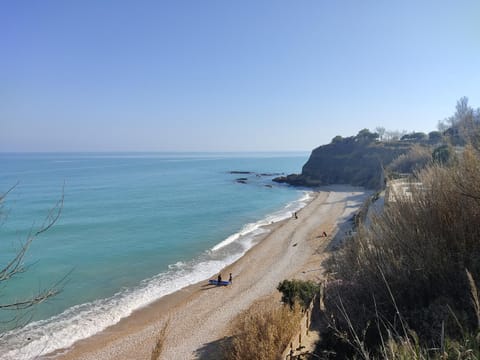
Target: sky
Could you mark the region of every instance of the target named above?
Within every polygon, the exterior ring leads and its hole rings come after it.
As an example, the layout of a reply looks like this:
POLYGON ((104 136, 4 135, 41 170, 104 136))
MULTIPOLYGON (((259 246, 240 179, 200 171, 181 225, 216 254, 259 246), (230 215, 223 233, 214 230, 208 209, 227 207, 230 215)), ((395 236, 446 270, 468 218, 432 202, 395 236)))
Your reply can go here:
POLYGON ((441 1, 299 0, 284 1, 174 0, 169 1, 81 0, 74 1, 0 0, 0 152, 157 151, 308 151, 331 140, 336 135, 353 136, 361 129, 382 126, 389 130, 433 131, 439 121, 453 114, 457 99, 466 95, 475 109, 480 104, 480 0, 441 1))

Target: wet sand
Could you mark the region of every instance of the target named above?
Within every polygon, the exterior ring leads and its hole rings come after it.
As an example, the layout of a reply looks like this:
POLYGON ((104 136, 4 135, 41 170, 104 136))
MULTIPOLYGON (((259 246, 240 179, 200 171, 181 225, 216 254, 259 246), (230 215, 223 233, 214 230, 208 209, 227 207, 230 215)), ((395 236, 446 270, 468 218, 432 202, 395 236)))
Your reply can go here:
POLYGON ((292 218, 273 225, 268 233, 240 259, 222 271, 222 277, 227 280, 230 271, 233 275, 233 285, 226 287, 209 286, 205 281, 180 290, 136 311, 118 323, 91 337, 76 343, 71 347, 46 357, 65 360, 76 359, 100 360, 105 359, 149 359, 158 333, 167 320, 169 323, 161 359, 213 359, 221 341, 230 333, 229 326, 238 314, 260 299, 270 297, 275 301, 279 301, 280 296, 276 288, 280 281, 291 278, 321 280, 323 275, 321 263, 328 255, 327 246, 342 238, 341 234, 336 235, 339 228, 346 229, 352 216, 359 208, 369 194, 362 189, 346 186, 332 186, 321 189, 310 203, 297 213, 298 219, 292 218), (321 236, 325 230, 329 237, 321 236))

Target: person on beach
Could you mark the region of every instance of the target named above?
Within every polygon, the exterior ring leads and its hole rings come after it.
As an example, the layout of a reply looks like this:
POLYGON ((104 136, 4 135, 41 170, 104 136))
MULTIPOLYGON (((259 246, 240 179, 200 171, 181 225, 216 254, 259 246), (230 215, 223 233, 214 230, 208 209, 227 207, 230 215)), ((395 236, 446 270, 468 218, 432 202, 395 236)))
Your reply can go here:
POLYGON ((298 219, 297 212, 295 212, 294 215, 295 219, 298 219))
POLYGON ((325 237, 327 237, 327 234, 324 230, 323 235, 325 237))
POLYGON ((221 274, 219 274, 217 280, 217 285, 220 285, 222 280, 221 274))
POLYGON ((230 273, 229 276, 229 282, 232 283, 232 273, 230 273))

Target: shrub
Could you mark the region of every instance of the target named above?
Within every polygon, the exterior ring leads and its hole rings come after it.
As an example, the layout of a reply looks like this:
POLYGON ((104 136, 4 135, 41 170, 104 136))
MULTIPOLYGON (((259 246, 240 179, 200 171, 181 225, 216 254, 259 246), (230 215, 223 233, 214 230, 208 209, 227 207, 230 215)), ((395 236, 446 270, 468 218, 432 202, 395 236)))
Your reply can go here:
POLYGON ((397 157, 389 166, 389 170, 394 172, 403 173, 412 173, 417 170, 421 169, 431 162, 432 156, 430 150, 426 147, 418 145, 414 145, 408 152, 397 157))
POLYGON ((350 334, 360 334, 367 348, 379 351, 381 339, 388 339, 388 333, 408 338, 410 333, 405 324, 418 335, 420 344, 440 344, 443 322, 447 337, 461 340, 464 333, 474 333, 478 326, 476 306, 472 302, 469 280, 464 269, 471 271, 473 279, 480 280, 480 167, 479 154, 467 147, 462 157, 446 168, 435 163, 415 175, 422 184, 422 188, 412 189, 413 195, 411 199, 401 198, 387 206, 382 214, 372 220, 369 228, 360 226, 356 235, 333 259, 328 266, 334 280, 326 287, 325 298, 326 315, 333 320, 338 331, 350 334))
POLYGON ((254 304, 247 310, 239 315, 234 322, 233 329, 234 334, 230 343, 223 348, 224 359, 229 360, 257 359, 268 360, 275 360, 280 359, 281 354, 287 347, 291 339, 298 329, 299 323, 302 315, 299 306, 294 306, 292 310, 287 306, 276 304, 271 301, 262 301, 254 304))
POLYGON ((422 141, 427 139, 428 138, 427 134, 426 134, 422 132, 411 132, 413 133, 406 134, 402 136, 400 140, 403 141, 422 141))
POLYGON ((434 150, 432 154, 432 160, 436 162, 443 165, 447 164, 450 159, 453 156, 451 155, 452 151, 448 145, 441 145, 434 150))
POLYGON ((430 143, 435 144, 441 142, 443 139, 442 133, 439 131, 432 131, 428 133, 428 139, 430 143))
POLYGON ((284 280, 276 287, 282 294, 282 302, 289 305, 292 308, 297 301, 303 308, 307 308, 315 295, 315 294, 319 292, 319 285, 311 281, 293 280, 284 280))

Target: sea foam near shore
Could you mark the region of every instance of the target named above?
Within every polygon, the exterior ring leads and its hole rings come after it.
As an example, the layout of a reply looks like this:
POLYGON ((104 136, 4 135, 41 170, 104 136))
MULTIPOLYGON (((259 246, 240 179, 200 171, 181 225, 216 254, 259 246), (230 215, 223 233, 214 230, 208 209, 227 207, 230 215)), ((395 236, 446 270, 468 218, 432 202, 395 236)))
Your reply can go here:
POLYGON ((170 265, 168 270, 141 282, 138 286, 120 291, 110 297, 74 306, 57 315, 45 320, 37 321, 29 324, 23 328, 14 330, 3 334, 0 350, 0 359, 4 360, 17 359, 28 359, 60 349, 69 347, 75 342, 93 335, 117 323, 122 319, 130 315, 133 311, 180 289, 206 279, 218 273, 221 269, 237 260, 249 249, 254 245, 258 236, 269 231, 266 226, 291 217, 293 213, 299 210, 311 200, 313 193, 305 191, 300 198, 288 204, 282 209, 268 215, 256 222, 247 224, 238 232, 231 235, 198 257, 188 262, 179 262, 170 265))

